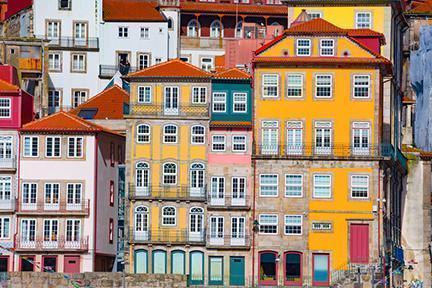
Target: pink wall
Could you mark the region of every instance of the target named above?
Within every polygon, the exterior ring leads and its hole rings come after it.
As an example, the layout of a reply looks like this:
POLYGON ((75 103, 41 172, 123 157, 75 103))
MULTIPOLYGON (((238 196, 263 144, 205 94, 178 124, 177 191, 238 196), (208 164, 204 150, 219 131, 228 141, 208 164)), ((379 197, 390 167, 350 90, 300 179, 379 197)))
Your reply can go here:
POLYGON ((17 86, 20 87, 17 71, 15 67, 8 65, 0 65, 0 79, 7 82, 17 86))
POLYGON ((380 51, 381 46, 380 41, 378 37, 351 37, 353 38, 361 43, 370 49, 374 52, 378 54, 381 54, 381 49, 380 51))

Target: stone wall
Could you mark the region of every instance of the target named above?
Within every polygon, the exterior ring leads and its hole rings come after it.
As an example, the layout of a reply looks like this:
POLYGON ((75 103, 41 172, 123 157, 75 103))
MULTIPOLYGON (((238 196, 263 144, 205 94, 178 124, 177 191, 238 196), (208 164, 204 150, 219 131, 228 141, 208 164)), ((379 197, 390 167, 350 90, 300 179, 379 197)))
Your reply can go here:
POLYGON ((42 288, 67 288, 74 287, 71 282, 74 281, 80 285, 79 287, 106 288, 123 287, 132 288, 151 287, 170 288, 187 287, 187 277, 182 275, 148 274, 126 274, 125 276, 126 286, 123 286, 123 273, 110 273, 104 272, 88 273, 74 274, 69 280, 64 277, 65 274, 59 273, 29 272, 13 272, 3 276, 0 285, 0 287, 29 288, 41 287, 42 288))

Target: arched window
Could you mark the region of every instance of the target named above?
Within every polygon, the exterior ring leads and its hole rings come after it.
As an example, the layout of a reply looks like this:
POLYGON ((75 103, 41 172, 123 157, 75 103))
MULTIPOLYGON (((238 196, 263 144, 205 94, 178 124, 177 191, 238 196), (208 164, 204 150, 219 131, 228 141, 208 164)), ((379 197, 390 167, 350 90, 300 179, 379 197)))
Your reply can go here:
POLYGON ((204 186, 205 172, 205 168, 203 164, 199 163, 193 163, 190 168, 190 191, 191 197, 200 197, 204 196, 204 186))
POLYGON ((177 225, 176 224, 176 208, 172 206, 167 206, 162 208, 162 225, 173 226, 177 225))
POLYGON ((139 206, 135 208, 135 223, 134 228, 135 226, 134 233, 134 239, 137 241, 143 241, 148 240, 148 235, 149 237, 148 230, 148 216, 149 212, 147 207, 143 206, 139 206))
POLYGON ((191 127, 191 144, 204 144, 205 142, 205 127, 200 125, 196 125, 191 127))
POLYGON ((235 34, 236 38, 243 38, 243 21, 239 21, 236 26, 235 34))
POLYGON ((141 250, 137 250, 133 253, 135 254, 135 259, 134 263, 135 273, 148 273, 148 252, 145 250, 139 249, 141 250))
POLYGON ((261 251, 263 252, 259 252, 259 284, 268 285, 277 285, 277 258, 278 256, 276 252, 270 251, 261 251))
POLYGON ((203 238, 203 233, 204 213, 204 209, 200 207, 192 207, 190 210, 190 223, 189 227, 190 231, 189 235, 190 241, 194 241, 196 242, 205 240, 203 238))
POLYGON ((194 19, 190 20, 187 26, 187 36, 190 37, 199 37, 200 35, 200 25, 198 21, 194 19))
POLYGON ((302 253, 300 252, 285 252, 284 255, 285 260, 284 263, 284 282, 286 286, 301 286, 302 284, 302 253))
POLYGON ((168 28, 169 30, 173 30, 174 26, 174 24, 172 18, 169 18, 168 21, 168 28))
POLYGON ((280 24, 279 23, 275 21, 275 22, 272 23, 271 26, 279 26, 280 24))
POLYGON ((150 127, 149 125, 141 124, 137 126, 137 142, 140 143, 149 143, 150 141, 150 127))
POLYGON ((149 196, 149 183, 150 177, 149 179, 150 173, 149 164, 145 162, 138 162, 136 165, 136 184, 136 195, 147 196, 149 196))
POLYGON ((184 275, 185 273, 185 252, 181 250, 175 250, 171 252, 171 273, 173 274, 177 274, 184 275))
POLYGON ((211 23, 210 28, 210 37, 213 38, 218 38, 223 37, 223 27, 220 21, 219 20, 215 20, 211 23))
POLYGON ((177 165, 174 163, 165 163, 163 166, 163 184, 168 185, 175 185, 177 181, 176 182, 177 174, 177 165))
POLYGON ((173 125, 165 125, 164 128, 163 142, 166 143, 177 143, 177 130, 178 132, 177 126, 173 125))

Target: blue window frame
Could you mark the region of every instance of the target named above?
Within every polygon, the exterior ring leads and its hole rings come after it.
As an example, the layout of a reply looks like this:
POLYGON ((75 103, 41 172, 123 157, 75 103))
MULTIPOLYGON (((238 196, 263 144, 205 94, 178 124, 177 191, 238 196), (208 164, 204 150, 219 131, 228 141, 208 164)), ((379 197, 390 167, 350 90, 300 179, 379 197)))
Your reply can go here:
POLYGON ((174 274, 179 274, 184 275, 185 273, 185 252, 180 250, 175 250, 171 252, 171 273, 174 274))
POLYGON ((217 256, 213 256, 209 257, 209 285, 223 285, 223 257, 217 256))
POLYGON ((203 285, 204 283, 204 253, 200 251, 192 251, 190 254, 190 275, 189 284, 192 285, 203 285))
POLYGON ((167 258, 166 251, 160 250, 154 250, 152 253, 152 270, 153 274, 166 274, 167 272, 167 258))
POLYGON ((134 253, 134 259, 135 259, 134 263, 134 267, 135 273, 148 273, 148 252, 145 250, 136 250, 134 253))

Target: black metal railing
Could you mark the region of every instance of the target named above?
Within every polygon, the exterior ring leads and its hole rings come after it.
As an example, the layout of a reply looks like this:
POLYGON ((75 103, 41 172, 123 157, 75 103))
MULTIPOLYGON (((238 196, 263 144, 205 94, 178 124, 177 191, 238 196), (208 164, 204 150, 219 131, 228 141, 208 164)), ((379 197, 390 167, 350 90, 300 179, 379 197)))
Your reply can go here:
POLYGON ((128 65, 124 65, 118 64, 120 65, 99 65, 99 77, 102 78, 111 78, 119 71, 122 75, 126 75, 137 71, 140 70, 138 67, 136 67, 128 65))
POLYGON ((206 237, 205 236, 206 234, 204 229, 199 232, 192 232, 187 229, 173 229, 167 228, 165 229, 151 229, 143 231, 131 231, 129 235, 129 242, 134 243, 188 243, 205 244, 206 237))
POLYGON ((88 37, 84 38, 68 37, 64 36, 60 37, 48 37, 44 35, 37 35, 36 38, 48 41, 48 45, 52 47, 65 48, 89 49, 99 49, 99 39, 96 37, 88 37))
POLYGON ((154 105, 136 104, 130 104, 130 115, 141 115, 157 117, 161 116, 172 117, 205 117, 205 118, 209 117, 209 109, 208 105, 195 105, 180 103, 175 107, 167 107, 164 105, 154 105))
POLYGON ((129 199, 158 199, 189 200, 204 201, 206 198, 206 194, 207 188, 206 186, 198 188, 191 187, 186 185, 162 186, 158 186, 138 187, 132 184, 133 185, 129 185, 129 199))

